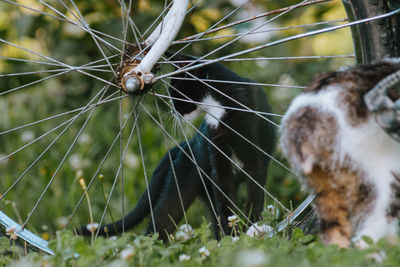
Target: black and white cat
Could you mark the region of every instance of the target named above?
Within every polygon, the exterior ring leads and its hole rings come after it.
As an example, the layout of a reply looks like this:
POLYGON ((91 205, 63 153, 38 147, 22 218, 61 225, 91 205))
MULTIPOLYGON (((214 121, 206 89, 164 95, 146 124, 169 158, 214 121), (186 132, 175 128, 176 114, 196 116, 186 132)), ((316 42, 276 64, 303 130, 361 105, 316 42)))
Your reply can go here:
POLYGON ((305 184, 316 194, 315 205, 319 218, 323 241, 327 244, 336 244, 342 247, 348 247, 354 240, 359 247, 365 246, 361 238, 364 234, 375 240, 385 236, 397 233, 400 213, 400 143, 391 138, 380 126, 372 113, 368 110, 363 97, 381 80, 400 69, 399 62, 384 61, 378 64, 357 66, 340 71, 318 74, 305 91, 294 99, 283 119, 281 127, 281 148, 295 170, 304 177, 305 184))
MULTIPOLYGON (((210 179, 225 193, 230 200, 236 203, 239 184, 247 183, 247 199, 245 212, 252 221, 259 220, 264 202, 264 193, 262 188, 266 185, 267 170, 275 142, 275 132, 269 118, 263 114, 270 112, 267 96, 261 87, 253 85, 239 84, 234 82, 245 83, 251 81, 239 76, 218 63, 191 70, 188 74, 180 74, 171 80, 170 93, 175 111, 186 120, 190 120, 205 111, 205 118, 199 129, 200 133, 196 134, 188 143, 184 142, 170 150, 177 181, 185 210, 189 207, 195 198, 200 197, 211 211, 212 205, 219 220, 213 216, 213 227, 217 239, 221 228, 224 234, 229 234, 231 230, 228 225, 228 218, 234 209, 230 202, 213 184, 210 179), (211 204, 196 166, 188 156, 193 152, 195 161, 199 167, 208 192, 211 198, 211 204), (201 80, 206 79, 218 81, 204 83, 193 78, 193 76, 201 80), (259 111, 261 115, 249 112, 249 110, 259 111), (258 184, 251 180, 245 173, 252 177, 258 184), (238 166, 244 170, 240 172, 238 166)), ((125 229, 129 229, 140 223, 145 217, 150 216, 149 193, 153 210, 155 226, 151 220, 146 233, 152 233, 154 228, 162 240, 167 240, 167 234, 174 231, 178 222, 184 217, 168 152, 162 159, 155 170, 151 179, 148 190, 144 192, 136 206, 124 219, 125 229)), ((108 230, 107 234, 112 235, 122 232, 122 219, 113 224, 106 225, 108 230)), ((177 55, 172 59, 180 61, 194 61, 192 56, 177 55)), ((87 235, 91 233, 83 226, 80 232, 87 235)), ((105 235, 104 226, 99 231, 99 235, 105 235)), ((182 67, 186 64, 178 64, 182 67)))

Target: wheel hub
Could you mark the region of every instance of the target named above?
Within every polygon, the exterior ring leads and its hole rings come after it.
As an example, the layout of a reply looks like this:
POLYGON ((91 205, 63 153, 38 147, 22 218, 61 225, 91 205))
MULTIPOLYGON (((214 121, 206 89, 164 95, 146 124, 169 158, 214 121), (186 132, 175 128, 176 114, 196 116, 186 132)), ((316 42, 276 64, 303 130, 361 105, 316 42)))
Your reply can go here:
MULTIPOLYGON (((144 74, 135 70, 137 66, 141 63, 141 61, 147 53, 139 48, 137 45, 132 45, 125 50, 123 57, 123 62, 117 70, 117 75, 116 79, 117 83, 121 87, 124 92, 130 94, 139 95, 147 92, 151 87, 151 82, 154 76, 153 73, 148 73, 144 74)), ((151 72, 155 72, 159 69, 159 65, 155 65, 151 72)))

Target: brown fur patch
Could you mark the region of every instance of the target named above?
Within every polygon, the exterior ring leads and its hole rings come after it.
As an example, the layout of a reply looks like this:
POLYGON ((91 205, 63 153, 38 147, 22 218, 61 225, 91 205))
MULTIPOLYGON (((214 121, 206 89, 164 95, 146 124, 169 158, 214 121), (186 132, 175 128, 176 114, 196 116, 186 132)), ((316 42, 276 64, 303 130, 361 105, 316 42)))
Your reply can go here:
POLYGON ((387 216, 389 217, 396 218, 400 217, 400 175, 396 174, 393 174, 395 178, 395 181, 391 184, 392 194, 392 198, 391 203, 387 211, 387 216))
POLYGON ((364 182, 360 174, 348 169, 339 169, 334 172, 320 167, 315 167, 312 173, 307 176, 307 182, 310 187, 314 189, 317 196, 315 201, 315 205, 320 217, 320 224, 323 241, 327 244, 336 244, 341 247, 345 247, 349 246, 351 237, 353 232, 351 218, 363 213, 367 209, 373 198, 372 188, 364 182))
POLYGON ((305 92, 311 92, 323 90, 329 85, 342 84, 344 89, 339 92, 339 102, 343 109, 347 110, 348 121, 352 126, 356 126, 368 119, 368 112, 363 100, 364 94, 370 90, 381 80, 392 73, 400 69, 400 65, 398 65, 387 63, 377 63, 379 64, 357 66, 347 69, 344 71, 340 71, 317 74, 312 80, 305 92))
POLYGON ((295 113, 294 112, 283 126, 287 135, 285 138, 289 143, 289 149, 293 155, 296 155, 302 165, 311 155, 316 162, 323 161, 328 163, 328 159, 333 160, 333 156, 338 128, 337 122, 334 116, 317 108, 309 106, 299 108, 295 113))

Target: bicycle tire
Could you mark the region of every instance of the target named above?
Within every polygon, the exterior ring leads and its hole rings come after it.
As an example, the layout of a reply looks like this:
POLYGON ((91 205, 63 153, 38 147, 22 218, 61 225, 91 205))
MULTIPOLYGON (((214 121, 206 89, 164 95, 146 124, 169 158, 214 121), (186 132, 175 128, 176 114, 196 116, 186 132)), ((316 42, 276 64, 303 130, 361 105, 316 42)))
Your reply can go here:
MULTIPOLYGON (((396 15, 391 17, 368 23, 356 25, 351 27, 353 38, 355 52, 356 52, 357 63, 371 63, 383 58, 396 57, 400 57, 400 43, 399 39, 400 33, 400 15, 396 15)), ((380 1, 378 0, 366 0, 362 1, 354 0, 343 0, 344 5, 349 19, 353 21, 375 16, 379 14, 383 14, 400 8, 400 2, 395 0, 380 1)))
MULTIPOLYGON (((366 63, 374 61, 384 57, 395 57, 400 55, 400 41, 394 37, 399 36, 400 30, 400 16, 396 15, 389 18, 371 22, 367 24, 359 24, 352 27, 353 40, 356 53, 356 57, 358 62, 366 63)), ((370 0, 366 1, 350 0, 343 0, 348 16, 350 21, 355 21, 377 15, 384 14, 390 11, 400 8, 400 4, 393 0, 381 1, 370 0)), ((36 251, 42 251, 50 254, 54 253, 47 247, 47 242, 36 236, 32 237, 29 231, 25 230, 16 234, 24 241, 22 244, 26 245, 25 242, 36 251)), ((0 218, 0 231, 5 232, 5 228, 10 226, 9 221, 2 215, 0 218)), ((288 223, 292 222, 291 219, 288 223)))

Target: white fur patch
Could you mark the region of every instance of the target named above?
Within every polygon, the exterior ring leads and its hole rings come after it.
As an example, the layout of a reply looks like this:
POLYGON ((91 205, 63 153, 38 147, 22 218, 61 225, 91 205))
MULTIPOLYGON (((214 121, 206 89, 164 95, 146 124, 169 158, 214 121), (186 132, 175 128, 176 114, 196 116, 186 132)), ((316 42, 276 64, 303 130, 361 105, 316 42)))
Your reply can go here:
POLYGON ((241 169, 243 169, 244 165, 244 163, 238 159, 238 158, 235 153, 232 153, 231 160, 237 164, 237 167, 236 165, 232 163, 232 165, 234 173, 235 173, 241 169))
POLYGON ((219 122, 223 117, 226 113, 226 111, 224 108, 218 107, 222 105, 216 100, 209 95, 204 98, 203 98, 201 102, 201 106, 206 112, 205 120, 206 122, 210 127, 217 128, 219 124, 219 122))
POLYGON ((186 120, 190 121, 193 121, 201 112, 202 110, 200 108, 196 108, 196 109, 189 113, 183 115, 185 116, 183 116, 186 120))
POLYGON ((183 115, 184 118, 189 121, 192 121, 204 111, 207 113, 205 117, 205 120, 208 125, 212 128, 217 128, 219 124, 219 122, 223 117, 226 113, 226 111, 224 108, 220 107, 222 105, 219 102, 209 95, 205 96, 200 102, 199 107, 194 110, 191 112, 183 115))
POLYGON ((383 131, 373 118, 370 118, 367 123, 355 128, 347 126, 342 126, 341 134, 348 138, 342 138, 341 146, 342 158, 345 153, 351 156, 352 160, 367 174, 365 178, 372 183, 376 192, 376 197, 371 212, 359 226, 354 239, 356 241, 364 235, 368 235, 375 241, 384 236, 391 234, 396 234, 398 226, 397 220, 389 222, 387 216, 387 211, 391 201, 392 193, 391 185, 394 181, 393 172, 400 173, 400 144, 393 139, 383 131))

